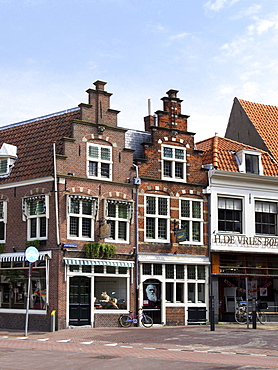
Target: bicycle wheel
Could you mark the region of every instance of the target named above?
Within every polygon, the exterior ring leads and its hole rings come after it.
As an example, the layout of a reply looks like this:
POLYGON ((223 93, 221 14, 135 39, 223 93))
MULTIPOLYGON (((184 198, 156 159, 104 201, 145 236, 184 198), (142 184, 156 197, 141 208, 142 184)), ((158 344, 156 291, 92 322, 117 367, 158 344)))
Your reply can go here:
POLYGON ((146 315, 144 315, 141 320, 142 325, 147 328, 149 328, 153 326, 153 320, 150 316, 146 315))
POLYGON ((121 317, 120 315, 119 322, 122 327, 130 327, 132 325, 133 321, 134 320, 130 317, 132 316, 126 315, 122 315, 121 317))
POLYGON ((260 323, 264 325, 264 323, 265 325, 267 321, 267 317, 264 313, 260 312, 257 312, 257 318, 260 323))
POLYGON ((246 324, 247 322, 247 317, 246 313, 236 312, 235 315, 235 319, 238 324, 246 324))

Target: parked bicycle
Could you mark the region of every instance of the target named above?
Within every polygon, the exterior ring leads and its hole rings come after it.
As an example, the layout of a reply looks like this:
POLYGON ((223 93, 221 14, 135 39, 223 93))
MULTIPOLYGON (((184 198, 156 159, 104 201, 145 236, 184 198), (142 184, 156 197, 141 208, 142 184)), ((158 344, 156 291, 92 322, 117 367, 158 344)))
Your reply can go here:
POLYGON ((129 311, 129 314, 124 314, 119 317, 119 322, 122 327, 129 327, 133 324, 137 324, 140 320, 144 327, 149 328, 153 326, 153 319, 149 316, 144 313, 142 309, 141 307, 139 310, 139 314, 134 316, 133 311, 129 311))
MULTIPOLYGON (((235 312, 235 319, 237 323, 242 324, 246 324, 247 322, 247 306, 246 301, 240 301, 237 306, 235 312)), ((269 307, 268 306, 267 302, 257 302, 256 305, 256 317, 257 321, 261 323, 262 325, 266 324, 267 320, 267 316, 265 314, 263 310, 267 309, 269 307)), ((249 322, 252 322, 252 315, 249 311, 248 316, 249 322)))

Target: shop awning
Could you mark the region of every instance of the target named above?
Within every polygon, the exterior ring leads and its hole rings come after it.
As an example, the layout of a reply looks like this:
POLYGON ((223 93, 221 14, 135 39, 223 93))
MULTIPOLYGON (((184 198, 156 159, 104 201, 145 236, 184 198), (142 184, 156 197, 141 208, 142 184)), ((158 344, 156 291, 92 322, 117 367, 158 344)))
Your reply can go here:
POLYGON ((99 265, 106 266, 125 267, 133 267, 134 263, 135 262, 129 261, 107 260, 84 259, 77 258, 64 258, 65 264, 68 265, 88 265, 101 266, 99 265))
MULTIPOLYGON (((25 252, 16 252, 12 253, 4 253, 0 254, 0 262, 4 262, 19 261, 25 261, 25 252)), ((49 258, 51 258, 51 251, 39 251, 39 260, 44 260, 46 255, 49 258)))

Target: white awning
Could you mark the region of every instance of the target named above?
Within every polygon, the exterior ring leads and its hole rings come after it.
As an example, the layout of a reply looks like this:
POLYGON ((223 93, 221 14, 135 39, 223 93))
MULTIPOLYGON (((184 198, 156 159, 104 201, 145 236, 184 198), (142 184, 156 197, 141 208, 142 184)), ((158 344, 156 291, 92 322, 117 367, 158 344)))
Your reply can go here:
POLYGON ((70 258, 64 258, 65 264, 68 265, 87 265, 102 266, 106 266, 125 267, 133 267, 134 263, 135 262, 129 261, 109 260, 100 260, 90 259, 70 258))
MULTIPOLYGON (((4 253, 0 254, 0 262, 4 262, 19 261, 26 261, 25 254, 25 252, 15 252, 13 253, 4 253)), ((39 260, 44 260, 46 256, 49 258, 51 258, 51 251, 39 251, 39 260)))

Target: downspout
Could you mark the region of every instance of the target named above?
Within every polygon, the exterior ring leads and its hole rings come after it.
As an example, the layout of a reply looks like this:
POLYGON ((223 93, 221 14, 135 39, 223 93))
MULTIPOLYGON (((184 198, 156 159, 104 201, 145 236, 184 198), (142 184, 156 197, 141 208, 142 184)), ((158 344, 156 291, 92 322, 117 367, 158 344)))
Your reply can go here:
POLYGON ((139 190, 139 186, 141 183, 141 179, 139 178, 138 171, 138 166, 134 164, 133 165, 135 168, 136 172, 136 176, 133 180, 133 184, 135 185, 135 286, 136 290, 135 309, 136 315, 138 315, 139 307, 139 265, 138 252, 139 254, 138 246, 138 242, 139 238, 138 233, 138 202, 139 190))
POLYGON ((53 155, 54 173, 54 192, 55 206, 55 210, 56 228, 56 233, 57 245, 61 244, 60 243, 59 226, 59 222, 58 203, 58 197, 57 180, 57 176, 56 157, 56 142, 53 142, 53 155))

